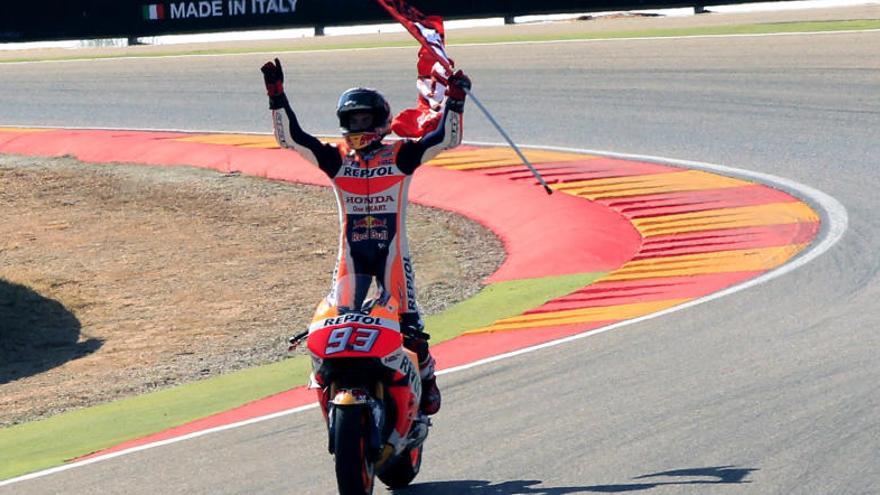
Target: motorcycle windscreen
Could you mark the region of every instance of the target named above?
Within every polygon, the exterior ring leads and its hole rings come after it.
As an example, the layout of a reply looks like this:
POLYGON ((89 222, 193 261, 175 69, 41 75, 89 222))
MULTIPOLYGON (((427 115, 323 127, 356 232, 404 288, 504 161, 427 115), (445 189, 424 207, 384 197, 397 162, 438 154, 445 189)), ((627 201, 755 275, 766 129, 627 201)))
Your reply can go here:
POLYGON ((381 301, 390 300, 399 302, 401 297, 400 293, 406 290, 406 286, 385 287, 386 284, 399 285, 396 281, 404 276, 396 277, 386 273, 391 267, 386 266, 388 253, 387 249, 371 249, 363 248, 358 251, 353 251, 342 261, 338 263, 331 288, 326 300, 332 306, 339 307, 342 312, 350 310, 354 311, 369 310, 372 301, 381 301))

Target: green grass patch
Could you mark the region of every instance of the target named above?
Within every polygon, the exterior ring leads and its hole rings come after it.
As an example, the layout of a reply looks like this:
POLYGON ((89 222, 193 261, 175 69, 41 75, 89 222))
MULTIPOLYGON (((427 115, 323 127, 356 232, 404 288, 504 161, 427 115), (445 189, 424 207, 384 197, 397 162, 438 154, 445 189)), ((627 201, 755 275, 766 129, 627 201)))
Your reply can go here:
POLYGON ((185 50, 177 50, 173 49, 130 53, 109 53, 105 55, 96 55, 84 56, 73 53, 69 55, 44 57, 25 57, 0 60, 0 64, 5 63, 44 61, 65 61, 128 58, 155 58, 177 56, 217 55, 228 55, 249 54, 267 52, 283 54, 287 53, 321 51, 340 51, 358 49, 405 47, 419 47, 418 43, 414 40, 404 40, 402 41, 388 41, 340 43, 316 44, 305 46, 236 48, 185 50))
POLYGON ((874 20, 826 21, 794 22, 764 23, 756 24, 708 26, 688 28, 659 29, 631 31, 586 32, 520 36, 506 36, 502 38, 472 37, 457 38, 451 45, 459 44, 503 42, 553 41, 566 40, 591 40, 629 38, 695 36, 720 35, 739 35, 808 32, 847 31, 859 31, 875 29, 880 29, 880 19, 874 20))
POLYGON ((59 465, 70 459, 223 411, 302 384, 310 365, 308 357, 303 356, 268 365, 244 370, 201 381, 58 415, 44 420, 0 429, 0 480, 59 465))
MULTIPOLYGON (((276 363, 248 369, 193 383, 58 415, 44 420, 15 426, 0 430, 0 480, 60 465, 68 460, 220 412, 305 384, 310 370, 310 361, 305 354, 276 363)), ((513 316, 589 284, 603 274, 581 274, 497 283, 486 287, 474 297, 425 320, 434 344, 453 338, 468 329, 486 325, 497 319, 513 316)))
POLYGON ((518 315, 529 309, 537 307, 550 300, 570 293, 591 283, 604 274, 600 273, 582 274, 502 282, 488 286, 475 296, 452 307, 441 313, 426 319, 426 328, 432 336, 431 343, 435 344, 455 337, 467 330, 482 327, 490 324, 496 320, 518 315))
MULTIPOLYGON (((449 45, 542 41, 620 39, 625 38, 665 37, 721 35, 840 31, 858 31, 880 29, 880 19, 867 19, 865 20, 845 20, 767 23, 713 26, 669 29, 657 29, 633 31, 618 31, 513 35, 497 35, 452 37, 449 45)), ((177 51, 170 49, 162 51, 98 55, 86 57, 75 54, 53 57, 25 57, 2 60, 0 64, 18 62, 76 60, 139 57, 159 57, 189 55, 247 54, 251 53, 270 52, 279 54, 321 50, 340 50, 418 46, 414 39, 413 40, 387 41, 315 44, 299 47, 295 46, 271 48, 263 47, 177 51)))

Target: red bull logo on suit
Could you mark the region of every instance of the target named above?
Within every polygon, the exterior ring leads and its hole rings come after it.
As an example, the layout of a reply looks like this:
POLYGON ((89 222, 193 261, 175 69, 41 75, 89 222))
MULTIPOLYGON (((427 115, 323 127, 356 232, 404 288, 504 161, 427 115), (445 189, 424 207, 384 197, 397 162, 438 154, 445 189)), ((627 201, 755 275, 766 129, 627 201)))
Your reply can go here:
POLYGON ((372 240, 387 241, 389 237, 388 230, 388 220, 369 215, 362 218, 354 220, 351 225, 352 229, 351 238, 352 242, 357 242, 367 240, 372 240))

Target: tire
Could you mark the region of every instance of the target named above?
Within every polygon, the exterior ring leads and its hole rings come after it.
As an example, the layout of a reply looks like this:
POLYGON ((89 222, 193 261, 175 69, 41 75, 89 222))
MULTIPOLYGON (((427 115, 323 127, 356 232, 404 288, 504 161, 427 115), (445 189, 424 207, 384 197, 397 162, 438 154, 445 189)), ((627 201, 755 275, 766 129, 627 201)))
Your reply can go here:
POLYGON ((336 406, 334 413, 334 425, 335 433, 334 437, 335 466, 338 490, 340 495, 369 495, 373 493, 374 477, 374 463, 368 460, 366 455, 367 433, 367 423, 369 416, 365 407, 359 406, 336 406))
POLYGON ((391 489, 398 489, 403 488, 409 485, 419 472, 422 456, 422 445, 414 449, 407 449, 396 459, 394 463, 382 472, 379 476, 380 480, 391 489))

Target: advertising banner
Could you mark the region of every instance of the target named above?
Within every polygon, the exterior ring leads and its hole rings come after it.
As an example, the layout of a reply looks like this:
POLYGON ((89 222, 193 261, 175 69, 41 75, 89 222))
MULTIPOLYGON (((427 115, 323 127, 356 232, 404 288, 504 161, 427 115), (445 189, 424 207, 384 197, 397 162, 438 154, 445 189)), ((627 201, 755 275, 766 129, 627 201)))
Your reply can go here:
MULTIPOLYGON (((0 42, 110 38, 126 38, 176 34, 279 28, 358 25, 394 21, 375 0, 183 0, 171 1, 149 0, 44 0, 37 2, 22 0, 4 1, 4 11, 0 18, 0 42)), ((623 10, 737 3, 746 3, 754 0, 588 0, 584 1, 566 0, 413 0, 406 2, 427 15, 440 15, 446 20, 468 18, 505 17, 539 14, 584 12, 606 10, 623 10)))

